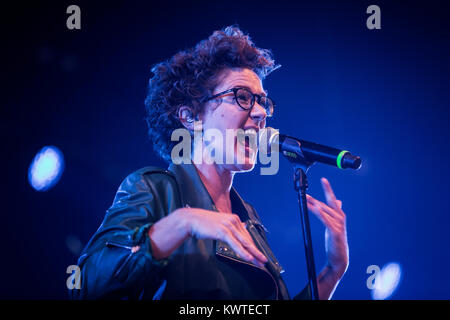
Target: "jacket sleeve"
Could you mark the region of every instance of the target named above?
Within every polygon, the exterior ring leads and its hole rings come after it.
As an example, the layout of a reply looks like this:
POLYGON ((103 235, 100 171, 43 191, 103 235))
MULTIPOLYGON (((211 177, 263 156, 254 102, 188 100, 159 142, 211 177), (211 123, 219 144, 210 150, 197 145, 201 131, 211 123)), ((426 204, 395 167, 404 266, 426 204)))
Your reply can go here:
POLYGON ((152 186, 142 173, 136 172, 126 178, 119 188, 112 205, 107 211, 102 223, 83 251, 78 261, 80 271, 81 289, 71 289, 69 294, 72 299, 137 299, 142 294, 144 289, 156 292, 162 281, 160 274, 168 260, 157 260, 153 258, 148 231, 150 227, 164 215, 163 211, 152 186))

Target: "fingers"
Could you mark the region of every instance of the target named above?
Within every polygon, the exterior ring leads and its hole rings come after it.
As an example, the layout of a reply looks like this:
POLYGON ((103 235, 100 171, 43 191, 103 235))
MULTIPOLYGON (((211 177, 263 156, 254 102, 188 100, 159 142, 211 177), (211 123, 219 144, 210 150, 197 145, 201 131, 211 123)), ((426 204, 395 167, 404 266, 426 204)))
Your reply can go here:
POLYGON ((256 258, 261 255, 255 247, 253 250, 252 246, 244 242, 240 236, 236 236, 236 233, 232 232, 231 230, 227 230, 223 239, 222 240, 228 243, 235 252, 243 259, 253 263, 259 267, 263 267, 263 264, 268 260, 262 261, 261 258, 256 258))
POLYGON ((223 217, 228 220, 225 225, 229 233, 225 233, 230 239, 230 245, 232 245, 233 249, 238 249, 235 251, 245 259, 254 263, 262 267, 262 264, 267 262, 267 258, 258 250, 253 241, 249 233, 243 226, 238 216, 233 214, 223 217), (239 254, 239 252, 244 252, 244 255, 239 254))
POLYGON ((241 223, 240 219, 238 218, 239 220, 237 224, 238 231, 238 235, 243 236, 242 242, 245 248, 249 248, 248 249, 252 255, 256 257, 260 261, 264 263, 268 262, 267 261, 267 258, 259 251, 255 245, 251 236, 247 230, 244 226, 245 224, 241 223))
POLYGON ((260 267, 267 262, 267 258, 261 253, 255 245, 251 236, 240 219, 236 214, 216 214, 218 213, 200 209, 191 209, 189 223, 191 230, 191 236, 194 235, 199 238, 210 238, 224 241, 241 257, 245 260, 251 262, 260 267))
MULTIPOLYGON (((345 215, 342 210, 334 209, 319 201, 308 195, 307 194, 308 204, 308 209, 316 215, 330 232, 335 236, 341 235, 345 233, 346 223, 346 219, 345 215)), ((341 206, 343 204, 337 199, 337 204, 341 206)))
POLYGON ((238 216, 233 214, 231 216, 232 226, 230 230, 243 247, 254 257, 258 260, 263 263, 267 263, 267 259, 258 249, 255 245, 252 238, 241 222, 238 216))
MULTIPOLYGON (((316 215, 328 229, 334 226, 335 222, 333 217, 324 210, 320 206, 315 204, 315 202, 308 200, 308 209, 316 215)), ((307 195, 307 200, 313 197, 311 197, 307 195)))
POLYGON ((221 240, 224 241, 230 245, 231 247, 239 256, 248 261, 252 261, 255 259, 241 244, 239 240, 237 240, 233 233, 229 230, 226 229, 223 234, 223 237, 221 237, 221 240))
POLYGON ((336 197, 331 187, 331 185, 328 180, 324 177, 322 177, 321 180, 322 187, 324 191, 325 196, 327 204, 333 208, 338 208, 337 201, 336 197))
MULTIPOLYGON (((342 212, 339 208, 339 210, 334 209, 320 201, 308 195, 306 195, 308 207, 309 208, 310 206, 314 208, 314 207, 323 211, 328 215, 336 219, 341 219, 342 217, 342 212)), ((337 199, 336 203, 337 207, 339 204, 337 203, 337 199)), ((342 201, 341 204, 339 205, 342 205, 342 201)))

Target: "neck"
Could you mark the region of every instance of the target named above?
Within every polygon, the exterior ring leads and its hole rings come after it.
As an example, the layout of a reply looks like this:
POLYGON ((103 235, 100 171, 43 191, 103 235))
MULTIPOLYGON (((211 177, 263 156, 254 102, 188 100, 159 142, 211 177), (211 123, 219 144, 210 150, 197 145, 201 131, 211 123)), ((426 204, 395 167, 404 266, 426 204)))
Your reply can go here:
POLYGON ((204 163, 200 164, 194 164, 197 170, 202 181, 219 211, 224 212, 231 212, 230 192, 232 185, 233 181, 234 173, 221 167, 216 164, 211 164, 204 163))

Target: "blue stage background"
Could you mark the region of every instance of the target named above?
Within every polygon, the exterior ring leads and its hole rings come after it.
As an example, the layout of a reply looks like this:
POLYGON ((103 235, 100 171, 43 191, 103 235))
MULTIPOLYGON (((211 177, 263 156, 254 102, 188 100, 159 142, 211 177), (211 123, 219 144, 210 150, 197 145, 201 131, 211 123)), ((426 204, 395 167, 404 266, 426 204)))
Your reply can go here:
MULTIPOLYGON (((367 266, 397 262, 402 268, 401 282, 391 299, 450 299, 450 281, 447 274, 450 257, 448 229, 450 224, 449 195, 449 83, 450 65, 448 13, 444 1, 411 2, 395 1, 247 1, 125 2, 61 1, 57 4, 45 2, 15 5, 2 20, 4 73, 1 129, 3 140, 2 228, 1 299, 67 299, 66 268, 77 261, 76 251, 86 243, 99 226, 121 181, 134 170, 149 165, 166 166, 153 152, 147 139, 143 104, 151 66, 209 36, 214 30, 236 23, 251 36, 257 46, 272 49, 275 59, 282 67, 269 76, 263 84, 277 104, 276 116, 267 123, 293 136, 349 150, 361 156, 364 166, 358 171, 343 171, 316 163, 309 172, 309 194, 324 200, 319 177, 328 177, 347 214, 350 266, 334 295, 334 299, 371 299, 371 291, 367 287, 367 266), (58 184, 47 192, 36 192, 28 183, 28 168, 35 154, 45 145, 56 145, 65 156, 65 169, 58 184), (68 30, 66 8, 72 4, 80 5, 82 30, 68 30), (366 29, 367 7, 376 3, 381 9, 381 30, 366 29)), ((242 196, 255 206, 269 232, 269 241, 286 271, 284 278, 292 295, 302 289, 307 280, 296 194, 293 189, 292 170, 284 158, 276 176, 260 176, 258 167, 253 173, 236 175, 235 186, 242 196)), ((314 252, 318 271, 325 262, 323 225, 311 216, 314 252)))

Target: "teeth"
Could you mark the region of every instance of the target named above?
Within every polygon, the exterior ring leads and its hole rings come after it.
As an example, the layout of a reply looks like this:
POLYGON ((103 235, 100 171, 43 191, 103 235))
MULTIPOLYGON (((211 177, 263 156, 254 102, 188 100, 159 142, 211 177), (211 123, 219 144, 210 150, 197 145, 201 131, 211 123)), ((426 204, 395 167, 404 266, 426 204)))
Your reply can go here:
POLYGON ((246 142, 246 137, 248 137, 249 145, 250 147, 255 146, 256 148, 257 137, 257 133, 255 129, 251 128, 250 129, 246 129, 243 134, 238 134, 237 137, 238 143, 245 146, 246 145, 245 140, 246 142))
POLYGON ((249 136, 256 136, 257 134, 256 130, 254 128, 251 128, 244 130, 244 133, 249 136))
POLYGON ((244 137, 248 137, 250 140, 251 141, 255 140, 256 142, 257 134, 257 133, 255 129, 251 128, 250 129, 246 129, 242 135, 242 139, 244 139, 244 137))

